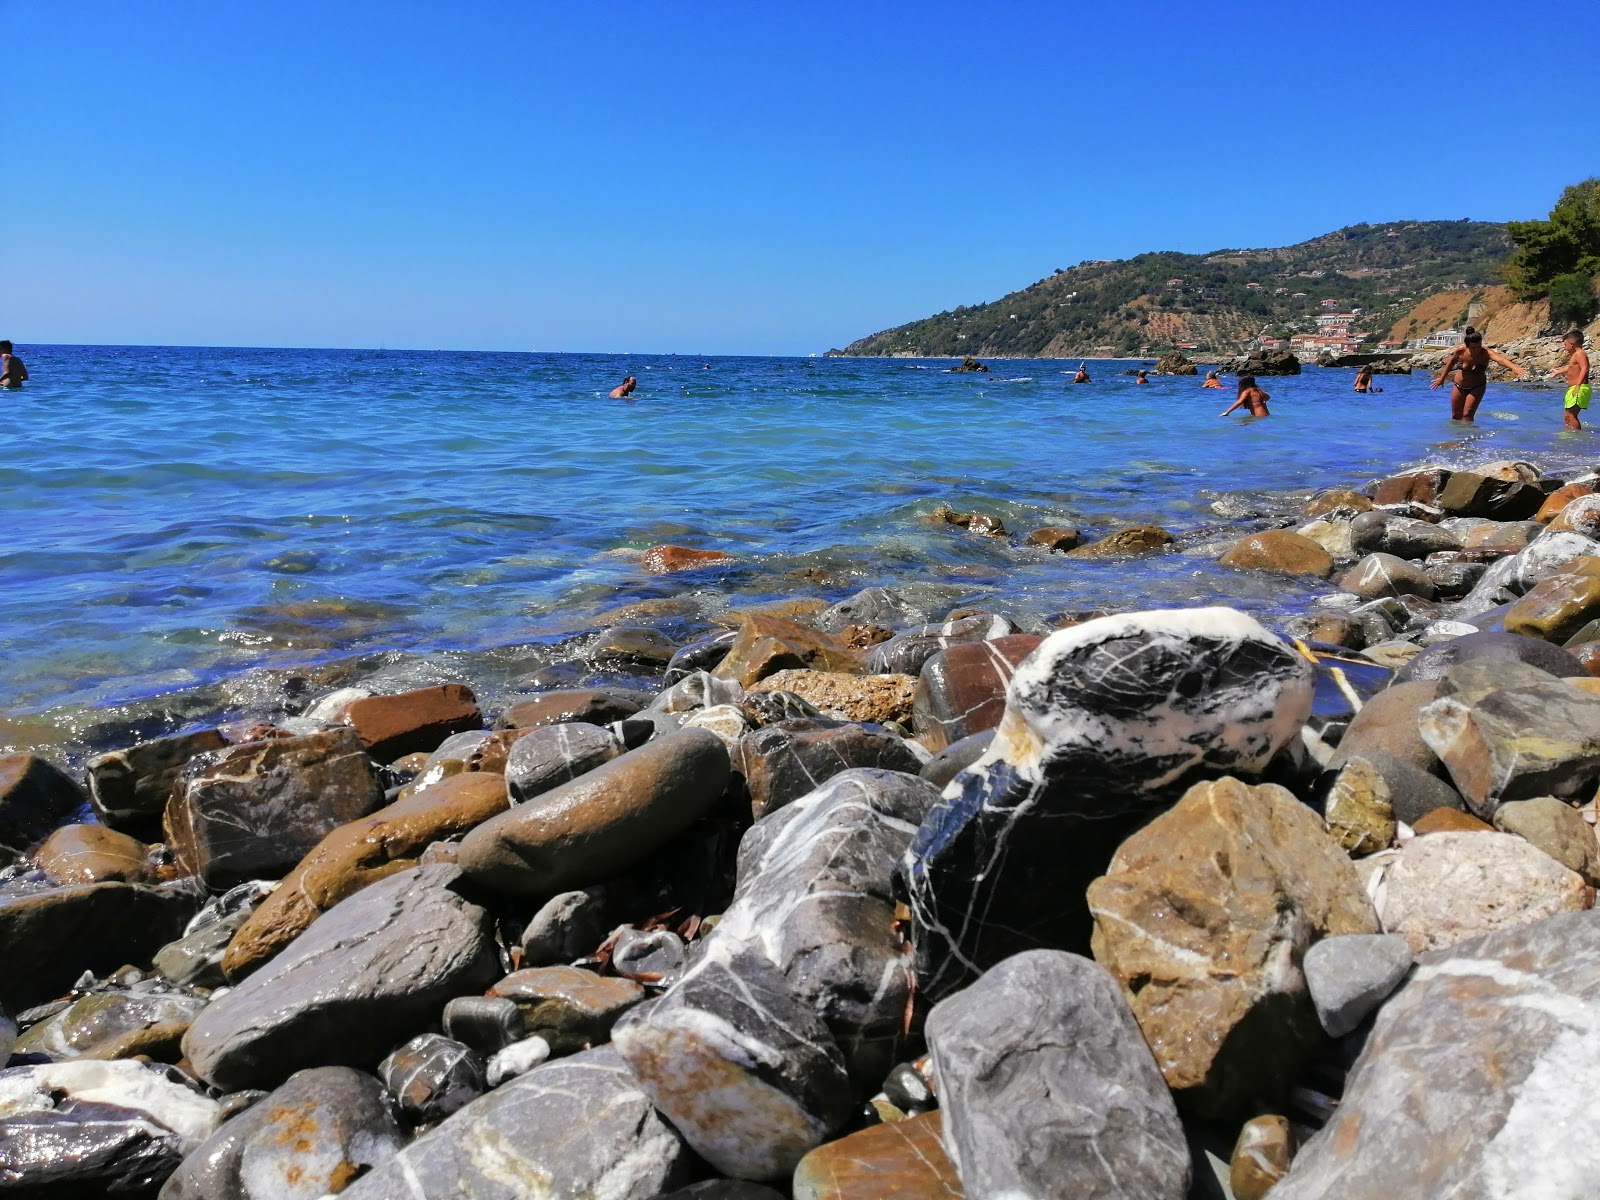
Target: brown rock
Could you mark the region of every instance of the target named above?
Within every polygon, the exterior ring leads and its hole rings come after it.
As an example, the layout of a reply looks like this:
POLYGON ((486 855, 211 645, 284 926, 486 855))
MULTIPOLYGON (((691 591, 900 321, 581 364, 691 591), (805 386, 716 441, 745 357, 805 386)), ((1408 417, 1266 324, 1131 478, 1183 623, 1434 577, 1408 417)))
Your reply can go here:
POLYGON ((965 1195, 961 1182, 943 1147, 941 1117, 937 1110, 892 1123, 873 1125, 810 1151, 797 1165, 792 1182, 794 1200, 958 1200, 965 1195))
POLYGON ((1263 1200, 1277 1181, 1287 1174, 1293 1158, 1293 1134, 1289 1121, 1282 1116, 1269 1115, 1253 1118, 1242 1127, 1230 1161, 1229 1185, 1235 1200, 1263 1200))
POLYGON ((737 680, 745 689, 780 670, 807 669, 837 672, 860 672, 863 664, 858 656, 829 635, 782 618, 752 614, 746 617, 728 654, 713 672, 717 677, 737 680))
POLYGON ((1503 621, 1505 631, 1562 644, 1586 624, 1600 615, 1600 574, 1577 574, 1564 572, 1539 582, 1506 611, 1503 621))
POLYGON ((1306 990, 1300 962, 1309 944, 1333 934, 1379 932, 1377 918, 1351 862, 1323 828, 1317 815, 1285 789, 1269 784, 1255 787, 1227 778, 1196 785, 1173 807, 1121 845, 1104 876, 1090 886, 1087 897, 1094 917, 1093 954, 1123 986, 1142 1031, 1180 1105, 1205 1117, 1236 1115, 1244 1106, 1285 1091, 1321 1039, 1320 1026, 1306 990))
POLYGON ((1317 494, 1302 508, 1302 515, 1308 519, 1318 517, 1341 510, 1357 512, 1371 511, 1374 506, 1373 501, 1360 493, 1349 489, 1329 489, 1317 494))
POLYGON ((1026 538, 1028 544, 1039 546, 1052 550, 1065 552, 1077 548, 1081 543, 1081 532, 1074 527, 1044 527, 1030 532, 1026 538))
POLYGON ((412 752, 432 752, 451 734, 481 727, 483 722, 474 693, 461 684, 445 684, 392 695, 373 696, 354 701, 343 709, 337 720, 356 729, 367 752, 377 761, 386 762, 412 752))
POLYGON ((1292 627, 1294 634, 1308 642, 1354 650, 1361 650, 1365 644, 1365 636, 1361 623, 1340 613, 1319 611, 1308 615, 1303 624, 1298 624, 1292 627))
POLYGON ((462 834, 509 807, 504 776, 477 771, 455 776, 328 833, 295 867, 272 894, 268 896, 232 938, 223 959, 223 970, 235 982, 257 969, 306 930, 317 917, 342 900, 390 874, 418 865, 430 843, 462 834))
POLYGON ((205 729, 144 742, 90 760, 87 769, 91 800, 102 821, 115 827, 159 820, 182 770, 197 755, 221 749, 229 743, 220 729, 205 729))
POLYGON ((1006 688, 1017 666, 1044 640, 1038 635, 1016 634, 981 642, 958 644, 940 651, 925 662, 919 677, 913 701, 913 727, 919 742, 936 753, 951 743, 998 725, 1005 708, 1006 688))
POLYGON ((1436 589, 1422 567, 1387 553, 1377 552, 1366 556, 1339 580, 1339 588, 1368 600, 1392 596, 1416 595, 1426 599, 1433 599, 1436 589))
POLYGON ((850 649, 863 650, 891 639, 895 636, 895 631, 887 627, 873 624, 851 624, 844 627, 837 636, 841 644, 850 649))
POLYGON ((74 824, 60 828, 48 838, 36 855, 36 865, 58 885, 110 882, 145 883, 147 875, 147 847, 136 839, 96 824, 74 824))
POLYGON ((571 722, 604 725, 632 716, 643 707, 644 696, 615 689, 587 688, 556 690, 535 695, 512 705, 503 712, 496 724, 498 729, 525 729, 571 722))
POLYGON ((1067 551, 1070 556, 1096 559, 1134 556, 1163 549, 1175 543, 1175 537, 1166 530, 1152 526, 1140 526, 1121 530, 1095 542, 1067 551))
POLYGON ((670 545, 662 545, 647 550, 640 561, 644 570, 658 574, 686 571, 732 560, 731 556, 721 551, 709 550, 700 550, 670 545))
POLYGON ((0 853, 20 854, 33 847, 83 804, 84 796, 75 781, 47 760, 30 754, 18 754, 0 758, 0 853))
POLYGON ((1538 487, 1519 481, 1494 478, 1473 472, 1454 472, 1449 477, 1435 504, 1452 515, 1479 516, 1502 520, 1519 520, 1532 517, 1542 505, 1545 497, 1538 487))
POLYGON ((1410 501, 1430 505, 1437 505, 1439 495, 1443 490, 1452 473, 1442 469, 1429 469, 1387 478, 1377 485, 1374 499, 1377 504, 1398 504, 1410 501))
POLYGON ((617 1018, 645 998, 644 987, 630 979, 601 976, 592 971, 569 966, 552 966, 516 971, 489 989, 489 996, 512 999, 523 1014, 524 1035, 544 1037, 555 1055, 574 1053, 609 1041, 611 1029, 617 1018))
POLYGON ((1429 812, 1411 826, 1416 835, 1450 832, 1493 832, 1493 827, 1472 814, 1454 808, 1440 807, 1429 812))
POLYGON ((1424 771, 1437 772, 1441 768, 1434 753, 1422 739, 1419 729, 1419 711, 1438 697, 1440 684, 1434 680, 1396 683, 1370 698, 1352 720, 1339 746, 1333 765, 1338 766, 1347 757, 1377 752, 1407 763, 1424 771))
POLYGON ((1502 555, 1514 553, 1526 547, 1533 538, 1543 530, 1534 521, 1514 521, 1489 523, 1467 531, 1462 538, 1463 549, 1479 554, 1489 553, 1502 555))
POLYGON ((332 829, 369 813, 383 801, 383 788, 355 730, 339 727, 304 736, 245 743, 199 757, 188 765, 167 806, 163 824, 180 866, 202 878, 215 892, 252 879, 282 877, 332 829))
POLYGON ((1319 544, 1294 532, 1280 529, 1263 531, 1246 537, 1234 545, 1220 560, 1223 564, 1238 568, 1272 571, 1295 575, 1326 577, 1332 573, 1334 565, 1333 557, 1319 544))
POLYGON ((1600 862, 1597 858, 1596 834, 1578 810, 1553 797, 1539 797, 1530 800, 1505 803, 1495 812, 1493 823, 1496 829, 1521 837, 1582 877, 1592 887, 1600 882, 1600 862))
POLYGON ((1345 850, 1356 858, 1387 848, 1394 841, 1397 828, 1388 784, 1376 767, 1366 758, 1356 757, 1349 760, 1335 776, 1326 800, 1324 812, 1328 830, 1345 850))
MULTIPOLYGON (((1573 647, 1569 647, 1569 651, 1581 664, 1591 677, 1600 676, 1600 641, 1592 641, 1573 647)), ((1600 690, 1594 694, 1600 695, 1600 690)))
POLYGON ((960 512, 947 505, 941 505, 929 516, 929 520, 935 523, 948 524, 966 529, 970 532, 986 536, 1001 537, 1006 536, 1007 530, 999 517, 978 511, 968 512, 960 512))
POLYGON ((811 703, 825 716, 850 721, 880 723, 891 720, 910 724, 917 677, 909 675, 861 675, 838 672, 788 669, 770 675, 749 690, 756 691, 787 691, 811 703))
POLYGON ((1571 502, 1581 497, 1594 494, 1594 488, 1586 484, 1570 483, 1558 489, 1547 497, 1533 519, 1542 524, 1548 524, 1571 502))
POLYGON ((1564 507, 1549 523, 1547 528, 1552 532, 1576 532, 1589 537, 1600 535, 1600 496, 1578 497, 1564 507))

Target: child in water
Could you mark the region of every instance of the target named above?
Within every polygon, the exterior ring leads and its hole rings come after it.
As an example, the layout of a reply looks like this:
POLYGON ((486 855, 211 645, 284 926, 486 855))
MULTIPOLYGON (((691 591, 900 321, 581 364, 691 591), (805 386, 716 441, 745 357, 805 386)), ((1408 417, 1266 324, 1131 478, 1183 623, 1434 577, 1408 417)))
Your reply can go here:
POLYGON ((1251 375, 1240 375, 1237 381, 1238 393, 1235 402, 1220 415, 1225 417, 1241 407, 1248 406, 1252 417, 1270 417, 1267 405, 1270 396, 1258 387, 1255 377, 1251 375))

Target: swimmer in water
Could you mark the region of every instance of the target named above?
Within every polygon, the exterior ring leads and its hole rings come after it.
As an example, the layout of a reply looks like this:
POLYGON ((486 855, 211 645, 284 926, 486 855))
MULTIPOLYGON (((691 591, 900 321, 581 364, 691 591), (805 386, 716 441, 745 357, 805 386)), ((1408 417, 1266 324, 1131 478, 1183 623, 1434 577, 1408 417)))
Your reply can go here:
POLYGON ((1072 380, 1073 384, 1086 384, 1092 382, 1090 377, 1086 370, 1086 365, 1081 363, 1076 373, 1072 380))
POLYGON ((18 387, 29 378, 28 371, 20 358, 15 355, 13 343, 9 340, 0 340, 0 387, 18 387))
POLYGON ((1382 389, 1373 386, 1373 370, 1371 364, 1365 364, 1359 370, 1354 383, 1354 391, 1358 393, 1381 393, 1382 389))
POLYGON ((1454 348, 1431 387, 1438 388, 1452 372, 1457 372, 1451 398, 1451 419, 1472 423, 1485 394, 1487 383, 1487 368, 1491 361, 1511 369, 1519 379, 1526 376, 1527 370, 1497 351, 1483 346, 1481 333, 1468 325, 1461 344, 1454 348))
POLYGON ((1149 382, 1146 371, 1141 369, 1136 372, 1135 384, 1148 384, 1149 382))
POLYGON ((1566 363, 1550 373, 1550 378, 1564 378, 1569 385, 1564 400, 1564 424, 1566 429, 1577 430, 1582 428, 1578 413, 1588 407, 1592 398, 1592 388, 1588 381, 1591 367, 1587 353, 1583 347, 1583 333, 1577 329, 1571 329, 1563 336, 1563 346, 1569 356, 1566 363))
POLYGON ((1220 379, 1218 370, 1213 369, 1209 372, 1201 386, 1207 389, 1221 389, 1223 385, 1220 379))
POLYGON ((610 392, 610 398, 625 398, 631 395, 637 385, 636 378, 630 375, 619 385, 610 392))
POLYGON ((1256 377, 1249 375, 1240 375, 1237 381, 1238 394, 1234 403, 1220 415, 1225 417, 1242 407, 1248 406, 1251 417, 1266 417, 1271 416, 1266 403, 1271 397, 1257 386, 1256 377))

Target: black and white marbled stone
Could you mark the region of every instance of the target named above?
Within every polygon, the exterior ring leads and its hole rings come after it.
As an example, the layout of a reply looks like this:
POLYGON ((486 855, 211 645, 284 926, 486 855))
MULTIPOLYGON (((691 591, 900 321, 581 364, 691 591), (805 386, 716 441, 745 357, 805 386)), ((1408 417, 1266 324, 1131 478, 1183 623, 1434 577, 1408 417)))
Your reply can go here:
POLYGON ((717 678, 704 668, 687 674, 659 693, 645 711, 685 714, 705 708, 728 704, 738 704, 746 694, 738 680, 717 678))
POLYGON ((93 758, 86 766, 92 804, 103 823, 116 829, 141 828, 158 823, 177 780, 184 767, 197 755, 222 749, 227 743, 222 733, 214 727, 146 741, 93 758))
POLYGON ((604 764, 622 753, 622 747, 614 735, 606 729, 592 724, 569 722, 539 728, 521 737, 511 747, 504 767, 509 795, 514 803, 523 803, 604 764))
POLYGON ((241 1114, 227 1121, 212 1137, 186 1157, 161 1192, 161 1200, 316 1200, 341 1190, 348 1181, 390 1159, 405 1145, 406 1139, 390 1111, 382 1085, 370 1075, 344 1067, 321 1067, 302 1071, 241 1114))
POLYGON ((737 629, 729 629, 697 640, 681 647, 674 653, 666 668, 663 683, 669 688, 695 672, 710 672, 726 657, 738 635, 737 629))
POLYGON ((1017 627, 1004 616, 980 613, 941 623, 925 625, 899 633, 894 637, 873 647, 869 655, 869 669, 872 673, 917 675, 930 657, 951 645, 988 640, 1017 633, 1017 627))
POLYGON ((742 777, 754 817, 759 820, 808 793, 838 773, 853 768, 875 768, 915 774, 921 769, 921 761, 902 739, 878 725, 838 721, 820 717, 787 720, 760 728, 740 739, 730 756, 734 773, 742 777))
POLYGON ((1174 1101, 1116 981, 1102 966, 1074 954, 1042 950, 1016 955, 988 971, 976 983, 936 1004, 928 1016, 926 1030, 940 1101, 944 1142, 970 1200, 1068 1196, 1137 1197, 1141 1200, 1185 1200, 1190 1180, 1190 1156, 1174 1101))
POLYGON ((1392 1200, 1397 1197, 1451 1197, 1463 1200, 1588 1200, 1600 1175, 1600 1141, 1589 1136, 1600 1093, 1600 912, 1562 913, 1422 956, 1408 981, 1381 1007, 1332 1120, 1301 1149, 1287 1177, 1274 1187, 1271 1200, 1392 1200))
POLYGON ((817 1011, 793 995, 785 979, 762 954, 731 939, 707 941, 692 969, 661 998, 630 1010, 613 1027, 613 1042, 656 1107, 699 1154, 719 1172, 741 1179, 768 1180, 786 1177, 804 1155, 845 1124, 856 1103, 843 1056, 817 1011))
POLYGON ((816 622, 818 628, 830 633, 839 633, 850 625, 874 625, 899 628, 926 620, 927 614, 924 608, 911 600, 900 589, 871 586, 835 603, 819 615, 816 622))
POLYGON ((677 1133, 659 1117, 636 1079, 611 1047, 604 1047, 539 1066, 467 1105, 341 1194, 347 1200, 521 1200, 533 1196, 648 1200, 686 1181, 691 1159, 677 1133))
POLYGON ((1299 733, 1311 710, 1315 673, 1312 663, 1243 613, 1224 608, 1141 612, 1097 619, 1051 635, 1019 668, 1009 688, 1005 715, 987 754, 953 780, 922 826, 905 859, 921 993, 935 1000, 1008 956, 1029 948, 1087 948, 1090 922, 1083 891, 1136 823, 1198 779, 1213 775, 1258 776, 1299 733))
POLYGON ((458 893, 459 870, 442 864, 413 868, 385 878, 334 906, 283 952, 202 1011, 183 1040, 184 1050, 198 1076, 223 1090, 274 1084, 301 1068, 319 1065, 373 1066, 399 1041, 429 1025, 452 997, 479 992, 500 974, 487 911, 458 893))
POLYGON ((177 1073, 130 1060, 82 1060, 0 1070, 0 1194, 24 1196, 146 1195, 171 1174, 181 1159, 213 1133, 221 1119, 221 1105, 180 1082, 177 1073))
POLYGON ((417 1124, 433 1124, 456 1112, 485 1092, 487 1085, 483 1060, 466 1045, 436 1033, 427 1033, 414 1038, 393 1052, 379 1066, 379 1076, 398 1110, 417 1124))

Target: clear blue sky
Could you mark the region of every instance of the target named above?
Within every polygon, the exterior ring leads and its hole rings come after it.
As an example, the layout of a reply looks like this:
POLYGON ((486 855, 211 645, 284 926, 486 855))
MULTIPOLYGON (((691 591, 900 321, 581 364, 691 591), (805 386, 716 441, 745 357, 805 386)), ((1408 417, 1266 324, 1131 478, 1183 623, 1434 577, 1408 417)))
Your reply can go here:
POLYGON ((23 341, 806 354, 943 308, 990 299, 1083 258, 1289 243, 1361 220, 1542 217, 1563 185, 1600 170, 1594 126, 1600 6, 1406 3, 660 3, 419 3, 352 0, 0 0, 5 167, 0 175, 0 335, 23 341))

